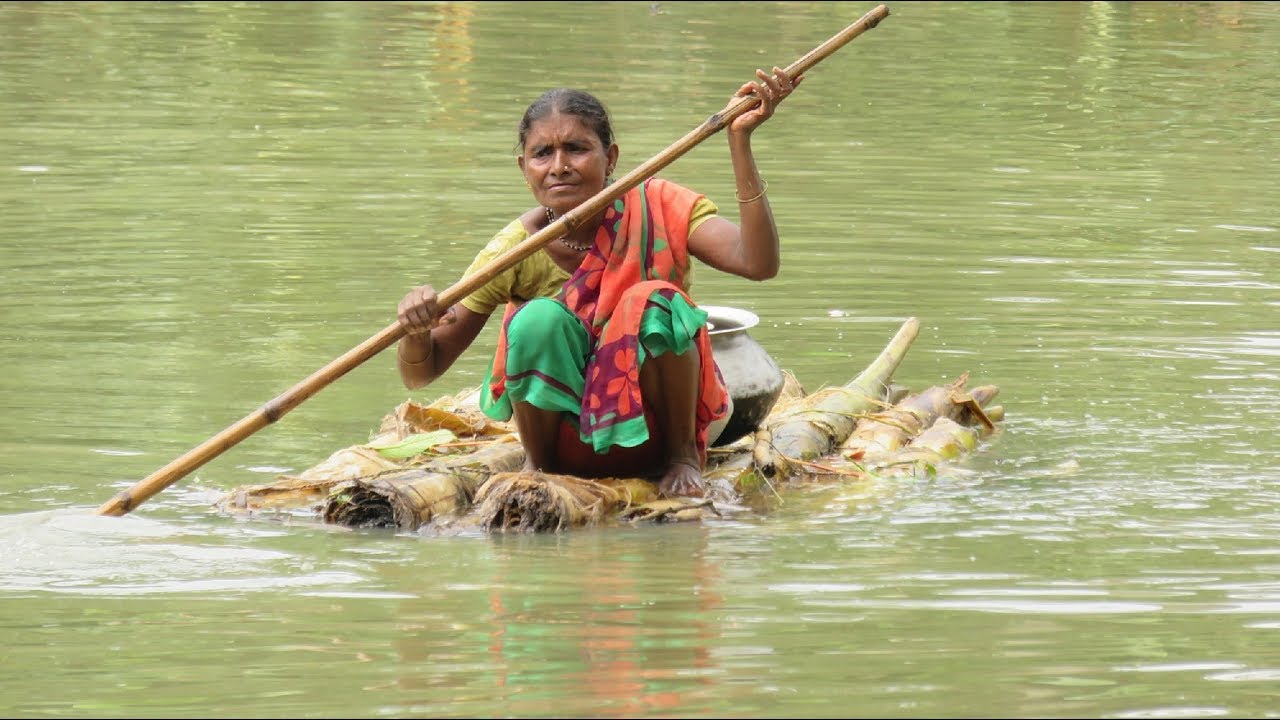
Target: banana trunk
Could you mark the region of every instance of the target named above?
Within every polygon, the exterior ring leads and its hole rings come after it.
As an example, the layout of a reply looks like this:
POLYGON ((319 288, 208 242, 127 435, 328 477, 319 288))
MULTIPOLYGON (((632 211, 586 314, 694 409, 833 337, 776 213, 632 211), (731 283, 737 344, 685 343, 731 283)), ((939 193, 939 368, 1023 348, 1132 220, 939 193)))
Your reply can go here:
POLYGON ((806 461, 819 458, 841 443, 854 428, 859 416, 876 408, 882 403, 893 375, 918 333, 919 320, 911 317, 901 327, 889 344, 866 369, 846 385, 822 390, 805 397, 795 409, 767 425, 772 438, 768 447, 759 449, 755 464, 757 471, 765 478, 771 479, 788 475, 789 465, 796 460, 806 461))
POLYGON ((990 402, 1000 392, 996 386, 986 385, 967 391, 963 388, 969 379, 967 372, 951 384, 931 387, 915 395, 910 395, 889 409, 866 416, 859 421, 854 430, 840 445, 840 453, 850 460, 879 459, 898 452, 939 418, 943 417, 970 426, 981 417, 989 423, 990 419, 981 410, 981 406, 990 402))

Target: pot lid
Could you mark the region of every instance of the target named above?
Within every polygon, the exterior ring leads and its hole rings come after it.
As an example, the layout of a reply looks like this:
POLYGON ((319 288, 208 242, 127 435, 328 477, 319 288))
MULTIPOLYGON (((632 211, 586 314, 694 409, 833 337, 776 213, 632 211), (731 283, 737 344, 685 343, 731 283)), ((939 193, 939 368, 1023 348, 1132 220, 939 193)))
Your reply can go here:
POLYGON ((748 310, 724 306, 699 305, 700 308, 708 313, 707 324, 709 334, 713 335, 746 330, 756 326, 759 322, 759 317, 748 310))

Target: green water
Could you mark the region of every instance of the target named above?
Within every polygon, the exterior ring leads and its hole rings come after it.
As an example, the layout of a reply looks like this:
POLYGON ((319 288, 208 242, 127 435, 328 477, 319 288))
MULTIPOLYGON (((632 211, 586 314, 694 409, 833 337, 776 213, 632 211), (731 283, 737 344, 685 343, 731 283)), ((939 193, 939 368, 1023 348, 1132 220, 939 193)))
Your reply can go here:
MULTIPOLYGON (((512 154, 522 108, 546 87, 572 84, 597 92, 613 111, 625 171, 663 150, 720 108, 757 67, 788 64, 874 7, 857 3, 95 3, 0 2, 0 342, 0 715, 18 717, 766 716, 771 717, 1275 717, 1280 714, 1280 473, 1274 461, 1280 424, 1280 73, 1280 6, 1273 3, 895 3, 881 25, 822 63, 753 141, 784 241, 782 274, 762 284, 700 270, 693 293, 701 302, 752 309, 763 321, 751 334, 809 388, 846 382, 870 361, 908 316, 923 326, 896 379, 915 389, 959 377, 1001 387, 1003 430, 940 478, 797 490, 769 517, 528 537, 443 537, 227 518, 209 507, 220 492, 305 468, 366 437, 407 396, 425 400, 479 383, 496 327, 437 385, 410 395, 386 352, 122 518, 98 518, 91 510, 390 324, 403 291, 424 280, 447 288, 491 234, 531 204, 512 154)), ((715 136, 662 172, 736 211, 725 139, 715 136)))

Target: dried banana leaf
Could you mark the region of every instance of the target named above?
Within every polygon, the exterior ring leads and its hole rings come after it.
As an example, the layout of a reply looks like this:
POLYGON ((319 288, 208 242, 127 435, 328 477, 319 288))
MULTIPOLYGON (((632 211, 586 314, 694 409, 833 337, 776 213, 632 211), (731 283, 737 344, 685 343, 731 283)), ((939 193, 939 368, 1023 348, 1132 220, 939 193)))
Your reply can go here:
POLYGON ((322 518, 327 522, 356 528, 379 527, 395 527, 411 530, 439 516, 452 516, 468 508, 475 490, 463 478, 431 469, 420 467, 389 472, 372 478, 342 482, 333 488, 324 505, 322 518))
POLYGON ((524 448, 514 436, 493 441, 472 453, 442 457, 416 467, 345 481, 334 488, 323 504, 322 517, 328 522, 354 527, 395 527, 408 532, 441 518, 453 518, 469 511, 480 486, 497 473, 514 471, 524 463, 524 448))
POLYGON ((618 515, 619 520, 634 524, 642 522, 658 523, 699 521, 711 518, 721 518, 725 514, 709 499, 683 498, 674 498, 655 501, 632 506, 621 511, 618 515))
POLYGON ((401 463, 383 456, 373 449, 365 446, 353 446, 338 450, 324 461, 295 476, 284 474, 278 476, 276 482, 238 488, 222 496, 214 503, 221 511, 236 514, 264 512, 287 512, 305 510, 316 511, 337 483, 399 468, 401 463))
POLYGON ((438 400, 426 406, 407 400, 384 418, 378 431, 379 436, 389 435, 398 439, 442 429, 450 431, 460 437, 479 437, 509 435, 515 432, 514 425, 494 422, 475 406, 459 399, 455 396, 438 400))
POLYGON ((496 473, 480 487, 476 495, 475 523, 490 533, 556 532, 572 527, 595 525, 637 504, 658 500, 655 483, 641 479, 611 479, 597 480, 565 475, 525 471, 496 473))
POLYGON ((223 512, 238 513, 305 511, 339 519, 344 524, 373 522, 373 517, 411 517, 438 514, 425 508, 444 508, 449 502, 442 499, 459 494, 445 482, 433 491, 424 486, 401 493, 393 488, 407 481, 419 486, 423 480, 417 475, 387 475, 396 471, 417 469, 463 475, 476 486, 493 471, 513 469, 523 463, 523 451, 511 426, 491 422, 477 409, 450 397, 443 397, 427 407, 408 400, 383 419, 377 434, 367 443, 340 449, 318 464, 296 475, 281 474, 274 483, 237 488, 214 503, 223 512), (439 437, 444 432, 457 441, 441 444, 422 442, 416 453, 406 451, 413 438, 439 437), (333 507, 342 498, 356 498, 358 508, 368 507, 368 513, 350 508, 340 511, 333 507), (394 498, 412 498, 426 491, 423 508, 416 507, 419 501, 394 498), (375 478, 380 478, 379 488, 366 491, 375 478), (408 502, 409 507, 392 507, 408 502))

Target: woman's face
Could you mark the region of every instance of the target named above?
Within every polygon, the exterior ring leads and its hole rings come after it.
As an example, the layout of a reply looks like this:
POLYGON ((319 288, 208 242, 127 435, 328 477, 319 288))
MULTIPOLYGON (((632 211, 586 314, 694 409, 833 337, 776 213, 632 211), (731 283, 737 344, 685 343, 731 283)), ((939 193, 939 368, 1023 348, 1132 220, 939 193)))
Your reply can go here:
POLYGON ((552 209, 558 215, 562 215, 602 191, 617 161, 618 149, 616 143, 605 149, 597 133, 577 116, 557 112, 531 125, 518 164, 538 203, 552 209))

